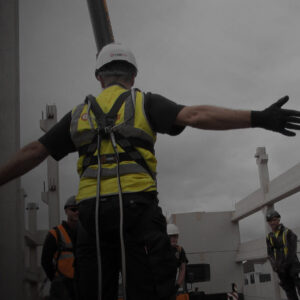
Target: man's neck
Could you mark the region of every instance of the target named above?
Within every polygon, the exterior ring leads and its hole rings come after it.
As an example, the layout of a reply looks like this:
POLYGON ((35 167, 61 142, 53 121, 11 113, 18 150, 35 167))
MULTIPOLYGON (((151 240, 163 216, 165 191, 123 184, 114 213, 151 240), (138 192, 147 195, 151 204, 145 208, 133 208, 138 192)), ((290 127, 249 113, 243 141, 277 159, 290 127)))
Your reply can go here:
POLYGON ((273 233, 275 233, 280 230, 281 230, 282 226, 282 224, 279 224, 273 231, 272 229, 273 233))
POLYGON ((105 89, 109 87, 114 85, 118 85, 124 88, 125 89, 130 89, 132 87, 129 83, 121 82, 113 81, 115 82, 112 82, 106 85, 105 88, 105 89))

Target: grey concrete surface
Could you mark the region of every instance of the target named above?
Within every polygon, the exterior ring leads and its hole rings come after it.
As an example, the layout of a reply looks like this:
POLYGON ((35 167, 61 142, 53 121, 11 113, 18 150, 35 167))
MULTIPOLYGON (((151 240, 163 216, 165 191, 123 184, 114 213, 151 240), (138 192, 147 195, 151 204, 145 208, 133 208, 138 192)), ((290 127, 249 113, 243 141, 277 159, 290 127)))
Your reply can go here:
MULTIPOLYGON (((1 166, 20 146, 19 100, 19 37, 18 0, 0 0, 0 100, 0 115, 1 149, 0 162, 1 166)), ((23 239, 21 238, 23 225, 22 215, 25 215, 20 200, 22 192, 20 188, 20 180, 16 180, 0 188, 0 254, 0 272, 1 276, 0 285, 0 291, 1 299, 5 300, 12 299, 22 299, 23 257, 23 239)))

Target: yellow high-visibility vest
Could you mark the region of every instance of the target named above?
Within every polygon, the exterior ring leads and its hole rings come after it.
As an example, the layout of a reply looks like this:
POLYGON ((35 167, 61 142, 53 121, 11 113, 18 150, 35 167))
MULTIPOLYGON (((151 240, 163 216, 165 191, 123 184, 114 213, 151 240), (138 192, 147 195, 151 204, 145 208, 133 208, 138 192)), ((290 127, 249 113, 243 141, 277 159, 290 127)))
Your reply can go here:
MULTIPOLYGON (((287 236, 288 230, 286 227, 282 233, 282 237, 283 247, 285 257, 286 257, 288 253, 287 242, 287 236)), ((276 259, 277 252, 275 247, 274 246, 275 243, 274 242, 273 238, 271 234, 268 234, 267 238, 268 238, 273 248, 274 254, 274 258, 276 259)), ((279 230, 278 229, 275 233, 275 236, 277 239, 281 231, 279 230)))
MULTIPOLYGON (((134 148, 142 157, 148 166, 148 171, 130 157, 126 151, 119 145, 117 140, 117 149, 120 155, 123 159, 120 163, 120 176, 122 192, 127 193, 146 191, 156 191, 156 167, 157 161, 154 154, 154 144, 156 140, 156 134, 152 129, 147 119, 144 109, 144 95, 140 91, 134 90, 128 91, 128 96, 118 111, 114 126, 114 133, 122 136, 124 140, 133 141, 134 148)), ((79 153, 79 158, 77 164, 77 170, 80 177, 79 189, 76 199, 79 201, 92 198, 96 196, 98 163, 97 156, 97 131, 98 127, 95 116, 89 104, 84 103, 73 108, 70 131, 72 140, 79 153), (87 155, 87 148, 90 153, 91 157, 87 155), (86 161, 90 162, 86 168, 86 161)), ((101 179, 100 192, 101 196, 113 195, 118 194, 117 174, 116 172, 117 164, 114 158, 114 150, 111 142, 109 138, 102 138, 100 150, 101 162, 101 179)), ((118 85, 113 85, 103 90, 101 94, 96 98, 97 103, 105 114, 109 112, 120 95, 127 91, 127 90, 118 85)))

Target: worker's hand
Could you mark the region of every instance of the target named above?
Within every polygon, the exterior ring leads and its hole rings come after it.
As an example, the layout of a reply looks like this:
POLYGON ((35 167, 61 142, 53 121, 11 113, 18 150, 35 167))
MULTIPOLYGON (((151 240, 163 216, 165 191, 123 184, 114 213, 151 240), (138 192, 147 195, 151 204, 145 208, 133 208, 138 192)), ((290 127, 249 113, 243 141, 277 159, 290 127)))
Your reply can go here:
POLYGON ((289 99, 288 95, 280 99, 269 107, 262 111, 251 111, 251 127, 259 127, 278 132, 284 135, 289 136, 295 136, 296 133, 286 129, 300 130, 300 111, 294 110, 282 109, 282 107, 289 99))

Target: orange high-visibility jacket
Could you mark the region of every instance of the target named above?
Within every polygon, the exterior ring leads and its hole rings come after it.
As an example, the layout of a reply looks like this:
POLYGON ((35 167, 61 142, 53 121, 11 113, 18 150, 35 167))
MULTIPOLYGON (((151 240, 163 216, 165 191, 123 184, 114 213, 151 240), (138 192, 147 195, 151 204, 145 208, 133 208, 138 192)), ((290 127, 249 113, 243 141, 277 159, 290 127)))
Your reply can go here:
POLYGON ((70 278, 74 278, 74 258, 72 241, 71 240, 63 225, 59 225, 55 228, 50 230, 50 232, 55 238, 56 239, 58 248, 55 254, 54 253, 54 258, 56 266, 56 271, 57 269, 56 276, 60 274, 66 277, 70 278))

